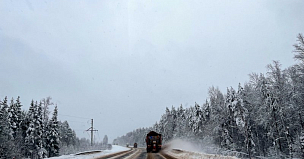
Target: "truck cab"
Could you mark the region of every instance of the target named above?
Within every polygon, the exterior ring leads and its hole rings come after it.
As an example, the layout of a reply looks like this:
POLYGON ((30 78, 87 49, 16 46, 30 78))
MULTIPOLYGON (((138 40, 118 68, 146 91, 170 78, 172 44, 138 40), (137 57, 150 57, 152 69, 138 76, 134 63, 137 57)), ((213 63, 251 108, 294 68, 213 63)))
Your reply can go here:
POLYGON ((151 131, 147 134, 146 138, 146 142, 147 148, 146 147, 147 152, 159 152, 161 150, 162 146, 162 139, 161 134, 159 134, 153 131, 151 131))

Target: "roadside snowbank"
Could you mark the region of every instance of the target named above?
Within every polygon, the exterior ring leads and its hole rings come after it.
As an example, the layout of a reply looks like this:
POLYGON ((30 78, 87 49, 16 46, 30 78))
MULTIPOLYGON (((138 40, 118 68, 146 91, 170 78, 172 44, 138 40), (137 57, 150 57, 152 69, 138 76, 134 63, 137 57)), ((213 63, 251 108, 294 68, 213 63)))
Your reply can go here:
POLYGON ((237 157, 230 156, 226 156, 215 154, 211 154, 215 152, 215 147, 211 144, 209 143, 204 146, 205 147, 199 146, 197 145, 185 140, 179 139, 174 139, 165 145, 163 151, 168 154, 180 159, 206 159, 204 158, 213 159, 237 159, 237 157))
POLYGON ((99 157, 110 154, 123 151, 130 150, 130 148, 128 148, 116 145, 113 145, 111 150, 104 150, 100 152, 92 154, 82 155, 70 154, 72 155, 65 155, 57 157, 51 157, 51 159, 90 159, 94 158, 99 157))
POLYGON ((198 152, 194 152, 183 150, 175 149, 173 149, 169 151, 166 151, 166 153, 179 159, 238 159, 237 157, 229 156, 225 156, 213 154, 207 154, 198 152))

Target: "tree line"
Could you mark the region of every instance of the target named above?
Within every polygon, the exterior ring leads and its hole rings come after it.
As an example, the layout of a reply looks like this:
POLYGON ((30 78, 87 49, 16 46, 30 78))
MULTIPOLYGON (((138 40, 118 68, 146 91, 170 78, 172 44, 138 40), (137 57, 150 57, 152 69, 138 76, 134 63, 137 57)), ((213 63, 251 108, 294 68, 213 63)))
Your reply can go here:
POLYGON ((67 121, 62 122, 57 119, 58 113, 57 105, 56 104, 51 117, 49 107, 53 105, 51 97, 44 98, 39 102, 32 100, 28 111, 22 110, 22 105, 18 96, 16 100, 12 98, 9 103, 6 96, 4 99, 0 101, 0 158, 28 158, 37 159, 56 156, 65 154, 69 154, 90 149, 99 148, 103 145, 98 143, 96 143, 92 148, 89 140, 84 138, 77 139, 75 131, 71 129, 67 121))
POLYGON ((277 60, 267 66, 267 73, 251 73, 249 76, 249 81, 243 85, 239 84, 237 89, 230 87, 224 94, 217 87, 210 87, 208 91, 209 96, 203 104, 196 103, 188 108, 184 108, 181 104, 179 107, 166 108, 166 112, 162 115, 161 119, 149 128, 140 128, 126 134, 114 140, 114 143, 124 144, 136 142, 143 146, 145 145, 144 139, 146 135, 151 129, 162 134, 164 143, 177 138, 186 139, 202 145, 204 142, 209 141, 218 147, 218 153, 233 152, 243 157, 255 157, 292 158, 296 157, 300 158, 304 157, 304 58, 304 39, 302 33, 297 36, 297 42, 294 46, 294 58, 299 62, 285 69, 281 69, 281 65, 277 60))

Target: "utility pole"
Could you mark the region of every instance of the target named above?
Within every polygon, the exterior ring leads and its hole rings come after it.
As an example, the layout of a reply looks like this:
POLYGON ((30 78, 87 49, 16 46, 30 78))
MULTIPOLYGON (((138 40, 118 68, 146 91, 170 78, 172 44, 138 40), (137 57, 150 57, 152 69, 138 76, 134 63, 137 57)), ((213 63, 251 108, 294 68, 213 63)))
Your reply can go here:
POLYGON ((99 130, 94 130, 93 125, 93 119, 91 119, 91 127, 87 130, 85 131, 91 131, 91 146, 93 146, 93 133, 94 131, 98 131, 99 130))

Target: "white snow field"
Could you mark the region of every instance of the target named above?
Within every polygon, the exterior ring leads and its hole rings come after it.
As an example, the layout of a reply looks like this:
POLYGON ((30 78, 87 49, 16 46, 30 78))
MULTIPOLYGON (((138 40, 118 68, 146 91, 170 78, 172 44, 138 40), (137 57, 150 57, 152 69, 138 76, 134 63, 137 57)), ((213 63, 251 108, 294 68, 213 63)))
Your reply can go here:
POLYGON ((65 155, 57 157, 51 157, 51 159, 92 159, 98 157, 99 157, 110 154, 123 151, 130 150, 130 148, 128 148, 116 145, 112 145, 112 149, 110 150, 103 150, 100 152, 91 154, 81 155, 72 154, 70 155, 65 155))
POLYGON ((225 156, 213 154, 208 154, 197 152, 185 151, 187 150, 172 149, 174 150, 167 151, 166 153, 176 158, 181 159, 238 159, 237 157, 229 156, 225 156))
POLYGON ((175 139, 166 144, 164 151, 166 153, 179 159, 237 159, 237 157, 229 156, 225 156, 217 154, 212 154, 215 152, 212 152, 214 148, 215 147, 211 144, 206 144, 206 145, 203 149, 198 147, 198 146, 188 141, 179 139, 175 139))

